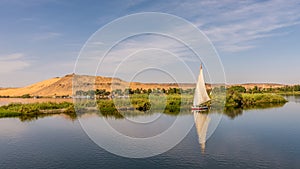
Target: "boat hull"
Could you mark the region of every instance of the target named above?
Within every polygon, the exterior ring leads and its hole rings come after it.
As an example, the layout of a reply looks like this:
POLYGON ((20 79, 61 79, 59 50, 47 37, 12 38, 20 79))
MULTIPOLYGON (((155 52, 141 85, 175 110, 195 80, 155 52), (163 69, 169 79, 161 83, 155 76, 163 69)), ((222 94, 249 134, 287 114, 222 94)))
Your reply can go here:
POLYGON ((208 107, 204 106, 200 107, 192 107, 192 111, 205 111, 209 109, 208 107))

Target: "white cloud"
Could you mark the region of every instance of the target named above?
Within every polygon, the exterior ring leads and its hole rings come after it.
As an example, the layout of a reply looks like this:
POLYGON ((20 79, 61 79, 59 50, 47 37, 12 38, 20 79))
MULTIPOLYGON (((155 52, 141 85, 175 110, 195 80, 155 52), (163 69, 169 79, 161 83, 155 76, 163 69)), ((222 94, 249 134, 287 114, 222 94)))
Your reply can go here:
MULTIPOLYGON (((138 72, 146 68, 153 68, 170 72, 177 72, 176 77, 187 72, 188 67, 186 66, 186 62, 193 61, 193 63, 200 63, 198 57, 188 48, 179 42, 171 38, 164 36, 153 34, 148 34, 144 35, 140 35, 129 38, 119 43, 108 53, 106 57, 102 58, 102 51, 99 46, 95 46, 93 41, 89 44, 87 44, 87 49, 82 54, 76 67, 76 73, 81 74, 94 74, 97 68, 99 61, 102 61, 96 74, 104 76, 115 76, 123 79, 124 80, 130 81, 133 76, 138 72)), ((192 77, 185 74, 180 78, 176 78, 180 81, 193 81, 192 77)), ((156 77, 156 79, 150 79, 154 82, 160 81, 162 82, 167 79, 156 77)), ((103 43, 102 45, 107 45, 103 43)))
POLYGON ((12 54, 4 55, 0 57, 0 61, 2 61, 13 60, 22 58, 24 55, 25 54, 19 53, 14 53, 12 54))
POLYGON ((37 20, 35 18, 29 17, 24 17, 26 18, 22 18, 18 21, 25 22, 31 22, 37 20))
POLYGON ((62 34, 55 32, 44 32, 46 33, 41 33, 34 35, 33 40, 36 41, 47 40, 57 38, 62 36, 62 34))
MULTIPOLYGON (((252 40, 256 40, 262 38, 270 37, 278 35, 273 31, 283 28, 299 24, 299 17, 300 19, 299 10, 299 1, 284 1, 277 0, 273 1, 254 2, 247 4, 242 4, 238 5, 233 9, 228 10, 221 14, 219 11, 215 18, 215 22, 211 21, 212 25, 200 26, 212 41, 223 50, 232 52, 250 49, 255 47, 252 40)), ((227 5, 225 2, 224 7, 227 5)), ((229 4, 233 2, 231 1, 229 4)))
MULTIPOLYGON (((168 37, 152 34, 147 35, 135 36, 119 43, 108 53, 104 60, 105 62, 110 63, 105 65, 117 66, 113 64, 118 64, 124 60, 127 57, 137 52, 141 52, 146 50, 148 51, 155 50, 153 51, 161 50, 161 51, 165 50, 186 61, 194 60, 196 58, 188 57, 184 56, 190 56, 194 55, 192 51, 179 42, 175 40, 168 37)), ((97 46, 93 46, 95 42, 92 42, 87 45, 96 50, 91 50, 85 55, 92 58, 99 59, 98 48, 97 46)), ((139 62, 143 63, 149 61, 153 61, 153 57, 152 59, 147 53, 143 58, 140 58, 139 62)), ((174 60, 170 60, 167 58, 160 60, 159 64, 168 64, 172 62, 177 62, 174 60)), ((165 56, 161 56, 162 59, 165 56)), ((103 45, 105 43, 100 43, 103 45)))
POLYGON ((146 10, 155 11, 161 11, 177 15, 186 18, 191 21, 201 29, 212 41, 218 48, 224 51, 234 52, 238 51, 251 49, 257 47, 252 43, 258 39, 281 35, 284 35, 284 32, 279 33, 274 33, 274 31, 296 25, 300 24, 300 1, 296 0, 285 1, 281 0, 258 1, 252 0, 246 1, 226 0, 222 1, 214 0, 203 0, 201 1, 196 0, 192 1, 174 1, 165 3, 161 3, 154 5, 145 7, 146 10))
POLYGON ((24 69, 25 68, 30 66, 30 62, 25 60, 24 59, 24 54, 20 53, 12 53, 14 54, 4 55, 0 56, 0 63, 1 67, 0 68, 0 72, 1 74, 10 73, 15 71, 24 69))
POLYGON ((262 3, 255 3, 247 6, 243 6, 233 11, 229 11, 220 17, 219 20, 223 20, 228 23, 214 26, 210 26, 203 31, 218 45, 225 51, 229 51, 233 52, 235 51, 246 50, 255 47, 253 44, 249 45, 252 41, 257 39, 269 37, 277 35, 274 31, 283 28, 299 24, 300 22, 298 21, 300 17, 297 10, 294 8, 292 3, 287 5, 286 2, 282 3, 281 1, 269 1, 262 3))

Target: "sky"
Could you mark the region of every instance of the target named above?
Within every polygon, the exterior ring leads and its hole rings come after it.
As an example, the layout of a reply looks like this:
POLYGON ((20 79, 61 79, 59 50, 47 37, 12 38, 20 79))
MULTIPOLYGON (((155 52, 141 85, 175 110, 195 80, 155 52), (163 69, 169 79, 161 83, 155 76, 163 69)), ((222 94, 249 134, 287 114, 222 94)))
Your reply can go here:
MULTIPOLYGON (((299 46, 300 34, 300 0, 294 0, 285 1, 281 0, 260 1, 248 0, 243 1, 227 0, 198 0, 180 1, 172 0, 168 1, 144 0, 103 1, 51 0, 0 0, 0 87, 14 87, 25 86, 42 80, 73 73, 75 64, 80 51, 86 42, 98 29, 120 17, 141 12, 160 12, 178 16, 192 23, 206 35, 212 43, 218 53, 224 68, 227 83, 266 82, 290 84, 300 84, 300 50, 299 46)), ((112 62, 107 61, 108 65, 119 60, 113 60, 114 56, 132 53, 141 44, 150 48, 165 45, 167 49, 180 49, 178 45, 169 39, 152 35, 142 37, 135 37, 120 43, 110 54, 112 62)), ((159 78, 153 73, 153 77, 148 79, 143 78, 135 79, 139 81, 154 82, 167 82, 167 78, 163 75, 159 78)), ((191 65, 192 71, 199 70, 199 64, 193 64, 192 56, 185 52, 185 59, 191 65)), ((165 59, 163 66, 171 71, 176 71, 176 64, 165 59)), ((194 82, 191 78, 185 79, 184 73, 177 72, 181 82, 194 82)), ((157 56, 164 55, 169 56, 167 51, 157 50, 152 54, 157 56)), ((121 78, 126 78, 126 71, 130 71, 129 66, 122 70, 121 78)), ((136 56, 128 64, 143 59, 136 56)), ((111 75, 101 71, 98 75, 111 75)), ((180 53, 180 50, 174 50, 173 53, 180 53)), ((151 73, 147 72, 147 77, 151 77, 151 73)), ((159 60, 154 55, 152 60, 159 60)), ((150 57, 148 52, 144 57, 150 57)))

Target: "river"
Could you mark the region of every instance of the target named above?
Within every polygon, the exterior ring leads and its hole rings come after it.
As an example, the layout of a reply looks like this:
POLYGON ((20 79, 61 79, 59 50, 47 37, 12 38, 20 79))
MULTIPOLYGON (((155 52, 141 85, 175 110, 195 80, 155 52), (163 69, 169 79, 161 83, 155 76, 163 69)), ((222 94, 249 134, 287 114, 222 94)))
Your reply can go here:
MULTIPOLYGON (((236 168, 287 168, 291 169, 300 167, 300 120, 300 97, 296 96, 290 96, 286 98, 290 101, 282 107, 271 108, 267 109, 259 109, 245 110, 237 116, 231 117, 224 115, 214 133, 207 141, 204 148, 199 142, 199 132, 196 125, 192 127, 190 131, 182 141, 173 148, 166 152, 153 157, 138 159, 127 158, 115 155, 101 148, 90 139, 81 127, 80 122, 91 119, 96 118, 95 116, 83 116, 78 119, 71 118, 65 115, 56 115, 38 118, 33 120, 22 120, 18 118, 4 118, 0 119, 0 168, 73 168, 157 168, 204 168, 208 169, 221 168, 235 169, 236 168)), ((192 112, 190 115, 178 116, 164 115, 168 122, 174 118, 186 118, 186 116, 193 118, 192 112)), ((107 117, 111 123, 118 122, 121 120, 107 117)), ((156 117, 156 115, 142 117, 143 120, 156 117)), ((148 134, 153 134, 161 129, 152 129, 148 134)), ((160 126, 165 127, 162 123, 160 126)))

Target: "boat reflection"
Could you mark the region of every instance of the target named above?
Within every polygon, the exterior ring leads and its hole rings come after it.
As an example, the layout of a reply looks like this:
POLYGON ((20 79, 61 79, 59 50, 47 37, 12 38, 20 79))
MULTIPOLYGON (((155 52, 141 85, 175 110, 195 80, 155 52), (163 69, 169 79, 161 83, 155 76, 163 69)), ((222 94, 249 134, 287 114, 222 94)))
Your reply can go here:
POLYGON ((208 126, 211 120, 211 119, 207 113, 208 112, 194 111, 193 112, 194 116, 194 120, 197 133, 198 137, 198 141, 201 147, 201 152, 204 153, 205 153, 205 147, 206 143, 207 135, 208 126))

